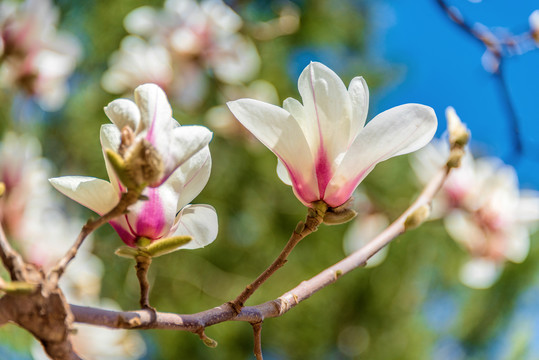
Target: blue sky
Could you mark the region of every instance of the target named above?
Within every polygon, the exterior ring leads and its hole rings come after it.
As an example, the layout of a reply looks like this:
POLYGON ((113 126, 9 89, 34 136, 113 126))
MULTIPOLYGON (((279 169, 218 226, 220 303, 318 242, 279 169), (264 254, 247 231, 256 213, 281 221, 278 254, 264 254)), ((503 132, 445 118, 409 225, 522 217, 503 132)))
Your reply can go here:
MULTIPOLYGON (((374 36, 370 41, 375 56, 399 69, 399 75, 384 88, 372 94, 376 113, 399 104, 413 102, 425 104, 434 107, 440 122, 439 136, 445 129, 444 109, 448 106, 453 106, 472 131, 472 146, 476 155, 496 155, 517 168, 522 187, 539 189, 539 95, 539 47, 523 55, 511 56, 505 63, 505 78, 518 118, 524 152, 522 156, 514 156, 513 129, 510 125, 508 112, 498 79, 482 67, 481 60, 485 48, 476 40, 459 28, 447 17, 434 0, 386 0, 373 2, 374 36)), ((477 4, 466 0, 455 0, 448 3, 456 5, 464 17, 473 23, 478 21, 491 28, 506 28, 515 34, 528 31, 528 17, 539 5, 535 0, 504 1, 500 0, 484 0, 477 4)))

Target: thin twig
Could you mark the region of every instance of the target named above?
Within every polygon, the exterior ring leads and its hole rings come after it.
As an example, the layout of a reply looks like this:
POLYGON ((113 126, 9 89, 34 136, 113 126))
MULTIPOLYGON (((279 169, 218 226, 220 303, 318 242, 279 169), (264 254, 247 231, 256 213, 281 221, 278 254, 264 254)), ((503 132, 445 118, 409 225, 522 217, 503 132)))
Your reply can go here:
MULTIPOLYGON (((481 43, 490 54, 495 58, 498 63, 493 73, 501 89, 501 96, 505 104, 509 125, 513 131, 511 135, 514 149, 512 156, 520 156, 523 152, 523 144, 521 136, 518 114, 513 103, 507 82, 504 76, 503 67, 508 54, 510 55, 510 50, 518 45, 522 42, 533 42, 533 37, 529 32, 518 36, 512 36, 507 39, 500 38, 493 34, 486 35, 475 26, 465 19, 458 11, 455 6, 449 6, 445 0, 436 0, 437 4, 454 23, 467 34, 481 43)), ((535 49, 535 46, 532 45, 529 47, 535 49)), ((481 24, 485 29, 487 27, 481 24)))
POLYGON ((419 208, 429 203, 445 181, 449 173, 449 169, 444 166, 428 184, 413 204, 396 220, 387 228, 362 248, 310 279, 302 282, 297 286, 276 299, 259 305, 243 307, 238 315, 228 303, 226 303, 218 307, 194 314, 180 314, 157 312, 153 313, 147 310, 129 311, 115 311, 71 305, 71 310, 75 317, 75 322, 79 322, 112 328, 137 329, 158 329, 181 330, 197 333, 203 328, 231 320, 258 323, 266 318, 279 317, 315 293, 336 281, 343 275, 365 264, 367 260, 379 251, 390 242, 405 231, 404 224, 407 218, 419 208))
POLYGON ((75 242, 67 252, 47 274, 49 284, 54 287, 58 282, 70 261, 75 257, 79 249, 88 235, 107 222, 126 213, 128 207, 138 201, 141 193, 141 191, 133 190, 129 190, 128 192, 123 194, 118 204, 110 211, 101 217, 95 220, 89 220, 82 228, 75 242))
POLYGON ((263 360, 262 348, 261 343, 261 338, 262 322, 256 322, 258 323, 253 323, 251 324, 253 329, 254 335, 254 353, 257 360, 263 360))
POLYGON ((510 94, 509 87, 506 81, 504 76, 505 72, 504 70, 505 66, 505 58, 500 58, 498 68, 496 73, 496 77, 500 86, 500 89, 502 93, 502 97, 504 100, 508 115, 510 126, 513 130, 511 133, 513 141, 514 149, 514 155, 519 156, 523 153, 523 145, 521 139, 521 135, 518 116, 510 94))
POLYGON ((322 223, 324 214, 327 209, 327 205, 318 202, 317 206, 322 207, 316 209, 310 208, 307 216, 305 222, 300 222, 292 234, 286 245, 279 255, 269 267, 263 272, 250 284, 242 292, 235 300, 230 303, 234 310, 239 313, 247 300, 262 284, 287 262, 288 256, 299 242, 308 235, 317 230, 318 226, 322 223))
POLYGON ((0 223, 0 257, 4 266, 10 274, 11 280, 16 281, 26 281, 26 266, 23 259, 21 255, 11 247, 8 240, 2 227, 0 223))

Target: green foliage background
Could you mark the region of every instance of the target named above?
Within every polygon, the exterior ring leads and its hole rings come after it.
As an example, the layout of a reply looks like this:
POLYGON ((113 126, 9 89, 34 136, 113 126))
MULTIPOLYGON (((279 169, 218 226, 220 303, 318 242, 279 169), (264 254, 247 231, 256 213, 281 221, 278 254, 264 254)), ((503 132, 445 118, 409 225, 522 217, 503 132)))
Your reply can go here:
MULTIPOLYGON (((466 350, 444 358, 490 359, 494 340, 508 328, 517 297, 531 284, 536 283, 538 249, 533 240, 531 254, 523 264, 507 266, 501 279, 489 290, 471 290, 460 284, 456 276, 467 255, 449 238, 440 222, 431 222, 399 238, 391 245, 388 258, 379 267, 355 270, 280 318, 265 320, 263 328, 263 349, 268 359, 430 359, 443 338, 456 339, 466 350), (448 297, 457 306, 445 310, 434 327, 426 305, 448 297)), ((214 205, 219 215, 219 236, 213 244, 201 250, 177 252, 155 260, 150 271, 152 305, 164 312, 193 313, 212 308, 232 299, 276 257, 298 221, 304 218, 306 210, 294 196, 290 188, 279 181, 275 173, 276 158, 262 146, 247 145, 245 140, 224 138, 216 133, 210 147, 214 163, 210 182, 195 202, 214 205)), ((137 0, 104 1, 60 0, 61 28, 73 32, 83 43, 84 57, 71 81, 72 92, 64 109, 52 114, 32 114, 30 119, 19 121, 9 105, 14 98, 12 93, 1 93, 1 128, 34 133, 43 142, 44 155, 57 165, 56 175, 85 175, 107 178, 99 143, 99 125, 108 122, 102 108, 117 96, 104 92, 99 83, 109 57, 126 33, 121 23, 128 12, 150 2, 137 0)), ((354 75, 364 75, 373 93, 379 85, 390 80, 393 69, 370 62, 367 49, 370 27, 369 3, 365 1, 310 0, 297 3, 301 10, 301 27, 295 34, 256 44, 262 59, 260 78, 274 83, 282 100, 289 96, 297 97, 296 80, 290 77, 288 65, 295 48, 324 47, 347 54, 349 60, 339 73, 347 85, 354 75)), ((207 348, 194 334, 171 331, 141 331, 148 348, 146 359, 252 359, 252 329, 247 323, 226 322, 207 329, 207 335, 220 342, 216 349, 207 348)), ((291 256, 288 263, 249 300, 248 305, 273 299, 344 257, 342 239, 348 225, 333 227, 325 226, 302 242, 291 256)), ((406 157, 400 157, 379 165, 364 183, 364 189, 375 204, 394 220, 419 191, 406 157)), ((109 226, 99 230, 95 238, 95 252, 105 263, 102 296, 117 300, 123 309, 136 309, 138 305, 138 288, 132 262, 112 254, 122 242, 109 226)), ((232 6, 249 23, 273 18, 280 1, 237 1, 232 6)), ((214 84, 212 93, 200 111, 187 113, 173 104, 175 118, 182 124, 204 124, 205 110, 218 103, 218 84, 214 84)), ((12 326, 0 328, 0 341, 20 349, 28 348, 29 336, 12 326)), ((529 343, 525 334, 515 333, 515 345, 505 350, 508 358, 516 358, 529 343)), ((66 199, 66 211, 79 213, 84 217, 96 216, 66 199)), ((157 0, 151 5, 162 6, 157 0)))

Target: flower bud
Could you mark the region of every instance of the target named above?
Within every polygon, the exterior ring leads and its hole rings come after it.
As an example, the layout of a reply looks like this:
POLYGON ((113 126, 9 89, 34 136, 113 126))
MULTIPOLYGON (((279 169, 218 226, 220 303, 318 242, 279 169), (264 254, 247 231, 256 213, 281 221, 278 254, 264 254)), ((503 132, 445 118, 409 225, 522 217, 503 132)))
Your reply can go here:
POLYGON ((452 107, 448 107, 446 110, 447 125, 449 134, 449 140, 451 149, 454 149, 456 147, 462 148, 467 145, 469 140, 470 136, 469 132, 467 128, 463 123, 452 107))
POLYGON ((406 219, 404 224, 405 230, 410 230, 416 228, 422 224, 430 215, 430 205, 426 204, 419 207, 410 214, 406 219))

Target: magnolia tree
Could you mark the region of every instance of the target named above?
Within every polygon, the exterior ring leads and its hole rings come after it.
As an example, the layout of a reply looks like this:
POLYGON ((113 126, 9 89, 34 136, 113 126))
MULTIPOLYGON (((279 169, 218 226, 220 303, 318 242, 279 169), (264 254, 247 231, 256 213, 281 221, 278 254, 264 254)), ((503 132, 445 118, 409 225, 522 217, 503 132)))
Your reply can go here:
MULTIPOLYGON (((252 81, 261 62, 253 41, 240 31, 243 20, 221 1, 167 1, 163 10, 145 7, 132 11, 124 21, 130 34, 122 42, 101 82, 109 92, 130 93, 105 105, 104 112, 110 123, 100 125, 99 138, 108 180, 85 176, 51 176, 56 170, 42 155, 38 140, 29 136, 6 133, 0 149, 0 257, 5 271, 0 279, 0 326, 11 321, 28 332, 41 344, 32 351, 35 358, 73 359, 84 358, 138 358, 145 352, 138 330, 155 329, 191 332, 212 348, 218 343, 206 335, 207 327, 236 320, 252 325, 256 359, 263 359, 261 333, 264 320, 281 316, 356 268, 381 264, 390 241, 429 220, 442 219, 449 235, 470 255, 459 271, 462 283, 475 288, 488 288, 498 279, 506 261, 522 262, 529 250, 529 233, 539 218, 539 196, 520 191, 514 170, 491 158, 474 160, 467 147, 470 133, 451 107, 447 109, 448 130, 444 141, 431 141, 439 125, 433 108, 419 104, 405 104, 386 110, 368 121, 369 91, 363 76, 354 77, 347 87, 337 74, 322 63, 312 62, 300 73, 297 85, 301 100, 289 97, 278 107, 273 85, 260 81, 244 87, 238 83, 252 81), (294 195, 305 209, 306 217, 290 230, 290 237, 271 263, 260 265, 260 275, 240 285, 245 288, 222 304, 190 314, 166 312, 151 304, 150 289, 154 284, 148 274, 153 260, 176 251, 201 249, 219 239, 218 213, 211 204, 192 204, 210 180, 212 129, 199 125, 181 125, 175 120, 169 98, 190 109, 202 105, 211 78, 226 86, 221 99, 232 93, 235 100, 221 101, 207 114, 218 114, 220 120, 207 121, 228 134, 255 138, 277 157, 276 175, 293 190, 286 196, 294 195), (281 296, 255 305, 246 303, 286 263, 295 246, 320 227, 350 223, 344 240, 346 256, 329 267, 323 267, 293 288, 281 287, 281 296), (417 151, 411 163, 424 190, 399 216, 389 216, 383 208, 374 206, 360 185, 380 161, 417 151), (108 223, 120 241, 115 254, 134 261, 140 309, 125 311, 116 302, 99 297, 104 263, 91 252, 94 231, 108 223), (47 190, 48 185, 97 214, 82 225, 76 217, 64 213, 58 199, 47 190)), ((50 2, 1 3, 9 12, 2 12, 2 69, 8 67, 10 76, 1 85, 30 92, 40 104, 59 104, 64 100, 65 80, 77 60, 74 41, 61 40, 54 27, 56 15, 50 2), (37 58, 60 60, 62 72, 46 66, 37 58), (34 17, 45 23, 39 33, 34 17), (34 15, 32 4, 41 10, 34 15)), ((277 22, 260 24, 264 39, 289 33, 297 26, 293 8, 282 12, 277 22)), ((536 36, 536 13, 529 18, 536 36)))

